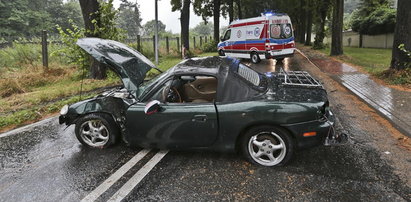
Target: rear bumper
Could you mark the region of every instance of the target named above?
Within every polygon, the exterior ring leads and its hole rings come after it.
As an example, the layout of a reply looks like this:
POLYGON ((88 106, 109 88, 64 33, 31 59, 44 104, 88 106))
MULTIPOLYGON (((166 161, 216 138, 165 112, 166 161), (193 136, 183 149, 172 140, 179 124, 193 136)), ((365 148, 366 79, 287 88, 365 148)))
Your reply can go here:
POLYGON ((301 123, 286 125, 282 126, 289 130, 294 136, 296 140, 297 146, 299 149, 303 149, 312 147, 320 145, 323 145, 327 137, 332 137, 335 135, 334 126, 335 121, 334 116, 331 111, 327 110, 326 116, 323 120, 319 120, 301 123), (304 133, 309 133, 314 131, 316 135, 310 136, 304 136, 304 133))

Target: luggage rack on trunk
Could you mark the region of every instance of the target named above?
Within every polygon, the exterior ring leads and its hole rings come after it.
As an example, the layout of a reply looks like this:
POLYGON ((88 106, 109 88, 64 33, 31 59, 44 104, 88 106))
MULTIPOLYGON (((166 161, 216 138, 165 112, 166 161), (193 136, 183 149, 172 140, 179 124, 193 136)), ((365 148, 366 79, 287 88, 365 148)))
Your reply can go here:
POLYGON ((322 84, 311 76, 308 72, 304 71, 291 71, 287 72, 282 68, 281 68, 278 74, 279 78, 281 81, 283 85, 299 86, 314 87, 322 87, 322 84))

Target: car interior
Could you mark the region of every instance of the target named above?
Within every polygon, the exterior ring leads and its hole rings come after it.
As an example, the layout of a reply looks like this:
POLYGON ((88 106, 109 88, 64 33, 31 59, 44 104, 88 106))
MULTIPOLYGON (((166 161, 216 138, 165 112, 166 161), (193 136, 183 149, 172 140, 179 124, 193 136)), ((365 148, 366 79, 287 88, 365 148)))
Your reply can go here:
POLYGON ((162 96, 164 101, 170 103, 203 103, 214 102, 215 98, 216 98, 217 80, 215 77, 209 76, 193 76, 178 76, 173 79, 171 83, 168 87, 163 88, 162 96))

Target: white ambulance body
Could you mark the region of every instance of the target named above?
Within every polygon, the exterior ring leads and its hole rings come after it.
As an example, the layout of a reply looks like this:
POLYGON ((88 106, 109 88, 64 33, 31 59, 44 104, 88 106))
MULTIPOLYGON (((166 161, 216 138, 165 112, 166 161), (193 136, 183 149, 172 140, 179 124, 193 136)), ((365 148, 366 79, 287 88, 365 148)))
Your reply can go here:
POLYGON ((265 13, 260 17, 251 18, 233 21, 229 26, 218 45, 219 54, 239 58, 250 58, 253 63, 257 63, 262 59, 273 59, 282 60, 283 58, 293 56, 295 48, 295 44, 294 39, 291 21, 287 14, 265 13))

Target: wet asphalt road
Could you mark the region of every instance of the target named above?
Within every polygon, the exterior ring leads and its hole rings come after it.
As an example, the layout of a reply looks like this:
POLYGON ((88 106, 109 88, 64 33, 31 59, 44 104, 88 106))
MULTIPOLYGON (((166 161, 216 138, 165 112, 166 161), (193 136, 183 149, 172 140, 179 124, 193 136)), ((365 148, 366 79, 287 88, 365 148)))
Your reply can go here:
MULTIPOLYGON (((283 167, 268 168, 250 164, 237 154, 226 154, 206 152, 181 152, 171 151, 136 185, 131 187, 131 192, 123 197, 124 201, 285 201, 411 201, 410 175, 411 165, 411 152, 400 146, 392 135, 395 131, 363 104, 357 102, 356 98, 335 83, 326 75, 321 73, 298 54, 294 57, 285 60, 283 64, 277 64, 273 61, 264 61, 257 66, 251 65, 259 71, 277 71, 281 65, 286 70, 297 70, 301 69, 309 71, 322 81, 328 91, 332 109, 339 119, 337 130, 350 134, 350 142, 344 145, 332 147, 320 147, 297 152, 290 164, 283 167)), ((105 150, 96 150, 84 148, 74 136, 74 127, 65 128, 59 125, 56 117, 36 126, 9 134, 0 134, 0 201, 79 201, 88 195, 141 150, 140 148, 130 148, 121 144, 105 150)), ((139 162, 134 165, 115 183, 98 197, 96 201, 107 201, 129 181, 159 151, 153 150, 139 162)))

